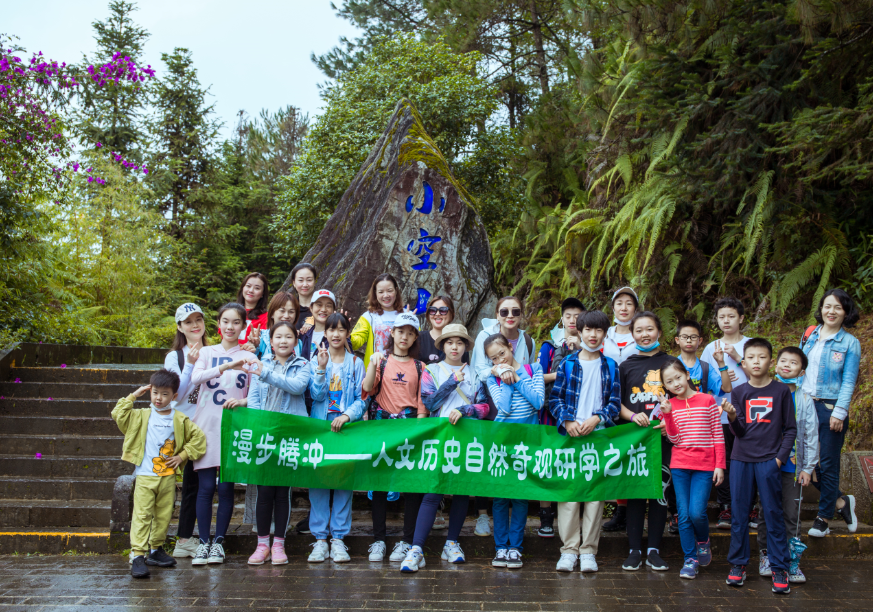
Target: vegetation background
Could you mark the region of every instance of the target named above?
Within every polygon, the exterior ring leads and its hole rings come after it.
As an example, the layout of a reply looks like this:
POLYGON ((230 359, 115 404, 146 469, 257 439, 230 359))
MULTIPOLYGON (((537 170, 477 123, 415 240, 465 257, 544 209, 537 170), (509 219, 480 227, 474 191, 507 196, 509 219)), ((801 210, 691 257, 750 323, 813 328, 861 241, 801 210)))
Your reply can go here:
MULTIPOLYGON (((533 333, 542 338, 557 319, 561 298, 578 294, 589 308, 606 308, 613 288, 630 283, 671 328, 679 318, 694 317, 713 329, 711 305, 719 295, 737 295, 748 307, 746 334, 768 335, 778 345, 796 343, 824 289, 844 286, 867 313, 873 306, 873 0, 691 0, 344 0, 334 8, 363 32, 313 60, 325 74, 324 113, 311 119, 293 106, 239 115, 230 139, 221 141, 207 86, 199 82, 193 54, 179 47, 161 55, 167 74, 140 87, 85 87, 75 96, 44 95, 45 109, 80 146, 76 158, 106 179, 103 185, 70 178, 61 188, 46 188, 50 164, 31 163, 28 173, 12 170, 28 153, 14 138, 22 115, 0 103, 0 215, 3 221, 0 275, 0 344, 20 340, 166 347, 173 333, 173 307, 190 298, 212 311, 234 295, 239 281, 248 271, 264 272, 275 290, 315 239, 402 95, 411 98, 490 230, 500 292, 522 295, 533 333), (117 163, 109 151, 151 171, 145 176, 117 163)), ((148 33, 136 24, 136 4, 115 0, 93 23, 99 52, 79 67, 106 62, 118 51, 141 65, 148 33)), ((865 347, 861 382, 853 410, 850 445, 873 442, 872 321, 866 316, 855 331, 865 347)), ((22 52, 17 39, 0 39, 3 58, 22 52)))

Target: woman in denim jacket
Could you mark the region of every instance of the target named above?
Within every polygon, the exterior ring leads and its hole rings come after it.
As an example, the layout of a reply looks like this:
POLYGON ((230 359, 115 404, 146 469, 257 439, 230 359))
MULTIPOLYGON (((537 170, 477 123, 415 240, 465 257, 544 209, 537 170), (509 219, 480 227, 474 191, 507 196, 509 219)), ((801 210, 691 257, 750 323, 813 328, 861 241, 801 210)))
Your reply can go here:
POLYGON ((840 457, 848 425, 848 411, 858 376, 861 353, 859 340, 845 330, 858 322, 859 314, 852 298, 842 289, 833 289, 824 294, 815 317, 818 324, 812 332, 802 340, 800 346, 810 362, 800 388, 814 400, 819 426, 820 458, 815 485, 821 491, 818 514, 808 535, 815 537, 823 537, 829 534, 828 522, 837 511, 847 524, 849 532, 855 532, 857 528, 854 496, 844 495, 839 491, 840 457))

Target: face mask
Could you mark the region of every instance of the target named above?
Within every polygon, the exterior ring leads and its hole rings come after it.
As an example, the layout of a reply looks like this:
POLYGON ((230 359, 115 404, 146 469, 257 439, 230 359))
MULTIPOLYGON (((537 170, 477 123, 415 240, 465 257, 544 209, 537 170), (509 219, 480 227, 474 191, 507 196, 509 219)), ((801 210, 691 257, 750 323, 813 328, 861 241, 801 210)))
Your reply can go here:
POLYGON ((636 343, 635 344, 637 350, 644 353, 649 353, 660 347, 660 342, 656 340, 656 342, 647 347, 643 347, 636 343))
POLYGON ((799 383, 800 377, 787 378, 783 378, 782 376, 777 373, 776 376, 777 380, 785 384, 792 385, 798 385, 799 383))
POLYGON ((601 345, 595 348, 592 348, 584 342, 581 344, 584 349, 591 353, 598 353, 602 350, 603 346, 602 342, 601 345))
POLYGON ((633 317, 631 317, 625 321, 621 321, 616 315, 614 318, 614 324, 617 325, 628 325, 630 321, 631 321, 633 317))

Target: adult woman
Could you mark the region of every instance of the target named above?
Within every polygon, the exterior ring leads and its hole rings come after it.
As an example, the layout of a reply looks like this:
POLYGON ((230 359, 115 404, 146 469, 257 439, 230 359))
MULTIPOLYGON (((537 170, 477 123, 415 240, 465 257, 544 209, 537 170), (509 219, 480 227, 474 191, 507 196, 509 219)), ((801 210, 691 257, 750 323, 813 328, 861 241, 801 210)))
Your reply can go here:
POLYGON ((291 279, 292 285, 298 295, 299 309, 295 327, 299 330, 307 323, 307 319, 312 316, 310 308, 312 296, 315 291, 315 284, 317 277, 317 272, 314 266, 308 263, 300 263, 293 268, 291 274, 291 279))
MULTIPOLYGON (((651 415, 664 392, 661 376, 661 369, 674 358, 659 348, 662 328, 659 318, 652 312, 644 311, 636 314, 630 323, 637 353, 628 357, 619 367, 621 390, 621 403, 620 418, 623 423, 631 422, 641 427, 649 427, 651 415)), ((666 571, 668 567, 659 554, 659 546, 662 538, 667 516, 667 502, 663 499, 635 499, 627 501, 627 533, 630 546, 630 555, 621 567, 626 570, 638 570, 642 562, 642 537, 648 503, 648 552, 646 556, 646 565, 657 571, 666 571)), ((662 436, 662 478, 665 490, 670 482, 670 463, 672 446, 667 437, 662 436)))
MULTIPOLYGON (((437 295, 430 300, 426 312, 429 333, 419 335, 419 359, 427 365, 437 363, 445 359, 445 353, 436 345, 436 341, 441 335, 445 327, 453 322, 455 317, 455 307, 453 301, 449 296, 437 295)), ((465 351, 462 359, 463 363, 469 363, 469 351, 465 351)))
POLYGON ((485 340, 491 335, 501 333, 509 342, 513 351, 514 358, 522 365, 530 365, 536 362, 536 348, 534 340, 523 330, 519 326, 521 321, 522 311, 520 300, 513 296, 507 296, 499 299, 495 311, 496 319, 482 319, 482 329, 476 339, 471 360, 471 366, 478 380, 483 383, 491 375, 493 365, 491 361, 486 355, 484 349, 485 340))
POLYGON ((251 331, 256 329, 261 330, 269 328, 269 322, 267 318, 268 300, 269 291, 267 278, 262 273, 254 272, 244 277, 237 294, 236 303, 244 304, 246 315, 246 326, 239 338, 239 345, 247 344, 251 331))
POLYGON ((809 362, 801 384, 802 390, 813 398, 819 424, 820 462, 814 484, 821 491, 818 514, 808 535, 815 537, 823 537, 829 534, 828 522, 836 511, 846 521, 849 532, 856 532, 855 496, 841 494, 839 490, 840 456, 848 424, 848 410, 858 376, 861 353, 859 340, 845 330, 858 322, 859 313, 851 297, 841 289, 831 289, 821 300, 815 318, 819 324, 805 333, 800 345, 809 362))

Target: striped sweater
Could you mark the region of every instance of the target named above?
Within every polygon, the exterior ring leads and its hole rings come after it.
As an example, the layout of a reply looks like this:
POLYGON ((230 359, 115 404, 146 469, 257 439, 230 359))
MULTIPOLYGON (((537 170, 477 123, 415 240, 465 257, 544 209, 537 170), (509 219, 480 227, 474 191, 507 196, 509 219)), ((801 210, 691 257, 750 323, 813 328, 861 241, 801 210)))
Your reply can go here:
POLYGON ((713 397, 707 394, 697 393, 687 400, 676 398, 670 400, 671 412, 663 415, 667 436, 674 445, 670 465, 670 469, 684 469, 704 471, 712 471, 716 468, 725 468, 726 464, 723 432, 720 420, 720 411, 713 397))
POLYGON ((498 380, 492 375, 487 378, 486 382, 489 392, 498 412, 494 422, 506 422, 524 424, 539 424, 538 412, 543 403, 545 395, 545 387, 542 368, 537 362, 528 366, 521 366, 516 372, 519 378, 517 383, 510 385, 505 384, 498 380), (528 374, 526 367, 531 369, 532 376, 528 374))

